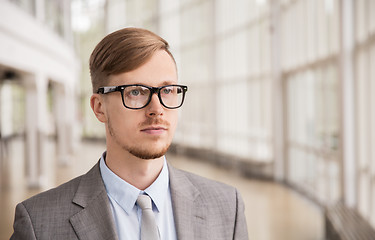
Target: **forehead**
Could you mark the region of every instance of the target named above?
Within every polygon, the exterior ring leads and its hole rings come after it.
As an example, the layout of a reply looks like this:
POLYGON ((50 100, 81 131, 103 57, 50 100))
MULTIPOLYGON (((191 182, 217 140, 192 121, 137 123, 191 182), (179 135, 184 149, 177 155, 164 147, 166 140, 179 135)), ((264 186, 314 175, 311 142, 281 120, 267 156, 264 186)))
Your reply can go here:
POLYGON ((109 81, 110 85, 140 84, 151 86, 159 86, 177 83, 177 71, 175 62, 172 58, 165 50, 160 50, 155 52, 149 60, 138 68, 134 70, 127 72, 115 75, 110 76, 109 81))

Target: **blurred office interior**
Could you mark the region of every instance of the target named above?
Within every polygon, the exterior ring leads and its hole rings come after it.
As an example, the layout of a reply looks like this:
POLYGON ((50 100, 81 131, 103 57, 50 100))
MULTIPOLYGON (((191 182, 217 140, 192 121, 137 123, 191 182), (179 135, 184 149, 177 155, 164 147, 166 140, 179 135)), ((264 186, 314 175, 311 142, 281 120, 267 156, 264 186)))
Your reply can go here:
POLYGON ((94 117, 88 104, 92 91, 88 68, 88 57, 98 41, 108 33, 127 26, 144 27, 159 34, 168 41, 177 62, 180 82, 189 86, 186 102, 181 110, 179 125, 170 152, 171 158, 177 158, 176 164, 219 180, 227 179, 230 184, 239 185, 245 201, 250 235, 259 236, 252 239, 277 239, 271 236, 289 236, 281 239, 338 239, 341 234, 361 234, 374 240, 375 216, 375 147, 375 128, 372 124, 375 120, 375 14, 375 1, 369 0, 129 0, 0 0, 0 209, 8 218, 0 222, 0 239, 10 236, 15 204, 29 196, 57 185, 88 170, 97 160, 104 149, 104 128, 94 117), (256 219, 276 217, 273 211, 282 213, 269 229, 261 225, 256 219), (300 221, 286 230, 282 224, 294 217, 300 221), (307 233, 303 235, 277 235, 277 231, 307 233), (219 172, 215 174, 200 169, 211 169, 219 172), (311 216, 310 227, 304 216, 311 216), (263 200, 270 208, 261 208, 263 200))

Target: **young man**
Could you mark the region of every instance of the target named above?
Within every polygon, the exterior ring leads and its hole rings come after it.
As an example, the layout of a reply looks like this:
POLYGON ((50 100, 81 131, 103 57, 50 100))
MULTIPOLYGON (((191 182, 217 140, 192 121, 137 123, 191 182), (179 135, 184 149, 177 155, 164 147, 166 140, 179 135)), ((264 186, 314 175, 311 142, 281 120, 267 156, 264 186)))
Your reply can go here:
POLYGON ((177 108, 182 107, 187 87, 178 84, 176 65, 166 41, 150 31, 136 28, 126 28, 107 35, 95 48, 90 59, 90 67, 93 89, 91 100, 91 107, 97 119, 105 125, 107 150, 103 154, 99 162, 88 173, 58 187, 33 197, 17 205, 12 239, 127 239, 131 240, 174 239, 185 240, 212 239, 229 239, 248 240, 243 201, 236 189, 174 168, 166 162, 164 155, 171 143, 177 123, 178 115, 177 108), (148 202, 149 206, 144 208, 143 201, 148 202))

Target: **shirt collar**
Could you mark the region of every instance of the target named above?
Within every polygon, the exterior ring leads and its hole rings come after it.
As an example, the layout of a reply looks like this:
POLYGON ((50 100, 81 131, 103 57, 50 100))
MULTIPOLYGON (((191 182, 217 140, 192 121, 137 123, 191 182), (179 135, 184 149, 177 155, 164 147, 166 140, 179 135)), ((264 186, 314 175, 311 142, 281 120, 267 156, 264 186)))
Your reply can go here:
POLYGON ((128 215, 133 208, 139 195, 140 194, 145 193, 150 196, 155 206, 157 211, 163 211, 163 208, 165 200, 168 195, 169 187, 169 174, 167 164, 164 156, 164 164, 161 172, 157 178, 148 188, 143 191, 140 190, 135 187, 119 177, 108 168, 105 162, 106 151, 104 152, 100 160, 100 169, 104 184, 106 188, 107 194, 121 206, 128 215))

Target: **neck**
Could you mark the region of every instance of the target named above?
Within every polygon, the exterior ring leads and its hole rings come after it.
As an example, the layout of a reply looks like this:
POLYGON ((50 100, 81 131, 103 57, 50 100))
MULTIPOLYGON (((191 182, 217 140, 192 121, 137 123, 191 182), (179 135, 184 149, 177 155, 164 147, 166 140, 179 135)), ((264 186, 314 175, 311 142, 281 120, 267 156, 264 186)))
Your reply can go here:
POLYGON ((127 151, 122 149, 118 151, 114 149, 109 149, 107 145, 106 164, 109 169, 122 179, 140 190, 144 190, 152 184, 156 179, 159 175, 163 167, 164 161, 164 156, 156 159, 141 159, 131 154, 127 151))

